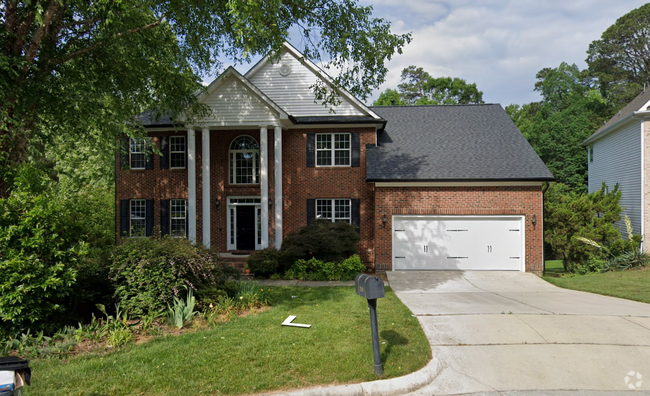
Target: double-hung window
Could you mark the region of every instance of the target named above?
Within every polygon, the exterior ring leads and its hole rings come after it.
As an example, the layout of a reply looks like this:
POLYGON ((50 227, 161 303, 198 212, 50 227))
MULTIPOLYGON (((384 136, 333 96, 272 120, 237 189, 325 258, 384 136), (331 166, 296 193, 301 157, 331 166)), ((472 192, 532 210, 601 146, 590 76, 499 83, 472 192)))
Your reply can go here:
POLYGON ((351 223, 351 199, 316 199, 316 218, 329 220, 333 222, 346 222, 351 223))
POLYGON ((259 165, 259 146, 255 140, 249 136, 238 136, 231 144, 229 152, 230 162, 230 184, 255 184, 259 183, 259 176, 260 172, 259 165))
POLYGON ((186 199, 172 199, 170 202, 171 209, 170 212, 170 233, 172 237, 182 237, 186 236, 186 199))
POLYGON ((329 134, 316 134, 316 166, 350 166, 351 162, 351 133, 331 133, 329 134))
POLYGON ((146 234, 146 200, 142 199, 131 199, 130 202, 130 237, 144 237, 146 234))
POLYGON ((186 136, 170 136, 170 162, 171 168, 185 168, 186 164, 186 136))
POLYGON ((146 158, 147 142, 146 138, 131 138, 130 141, 129 157, 130 163, 130 169, 145 169, 146 163, 146 158))

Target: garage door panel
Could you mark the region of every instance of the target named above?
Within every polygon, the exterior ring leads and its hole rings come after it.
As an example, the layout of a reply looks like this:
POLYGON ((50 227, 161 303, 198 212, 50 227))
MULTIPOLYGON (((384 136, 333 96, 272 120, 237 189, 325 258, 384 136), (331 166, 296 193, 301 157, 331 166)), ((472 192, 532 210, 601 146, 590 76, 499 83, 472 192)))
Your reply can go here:
POLYGON ((433 217, 405 218, 396 217, 394 221, 393 244, 395 269, 439 269, 520 270, 523 258, 522 246, 523 242, 522 218, 502 218, 486 217, 469 218, 433 217))

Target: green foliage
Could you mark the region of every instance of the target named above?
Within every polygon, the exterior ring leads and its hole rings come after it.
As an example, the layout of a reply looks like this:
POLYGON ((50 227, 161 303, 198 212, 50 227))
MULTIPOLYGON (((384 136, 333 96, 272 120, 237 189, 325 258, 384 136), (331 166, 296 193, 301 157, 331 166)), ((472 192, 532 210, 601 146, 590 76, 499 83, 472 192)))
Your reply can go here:
POLYGON ((355 254, 339 263, 333 262, 324 262, 313 258, 309 260, 299 259, 294 264, 285 274, 285 279, 294 279, 316 281, 331 281, 352 280, 360 273, 364 272, 367 268, 362 264, 359 256, 355 254))
POLYGON ((76 214, 59 199, 44 194, 33 196, 29 194, 16 192, 5 200, 0 200, 0 321, 4 330, 12 333, 29 329, 46 328, 56 323, 56 315, 64 311, 64 300, 72 293, 78 271, 78 263, 82 261, 87 253, 83 230, 75 220, 76 214))
POLYGON ((110 259, 110 276, 115 288, 115 297, 123 307, 136 316, 166 307, 180 291, 186 287, 193 289, 225 284, 227 275, 216 253, 193 245, 186 239, 165 237, 161 239, 145 238, 130 239, 115 248, 110 259))
POLYGON ((280 252, 280 262, 279 271, 285 271, 291 267, 297 260, 301 259, 308 260, 314 257, 325 262, 339 262, 344 260, 357 252, 356 245, 360 238, 355 226, 344 222, 333 222, 321 219, 317 219, 311 224, 302 228, 296 232, 289 234, 284 240, 280 252))
MULTIPOLYGON (((0 138, 3 149, 0 156, 0 198, 13 188, 16 167, 38 152, 39 145, 51 143, 59 135, 83 138, 90 129, 98 132, 88 137, 96 143, 108 140, 123 132, 136 133, 133 127, 125 127, 127 121, 134 121, 143 108, 156 110, 158 114, 168 109, 174 115, 184 111, 190 119, 208 110, 196 101, 195 93, 202 90, 201 76, 222 68, 224 62, 245 63, 255 56, 278 50, 293 30, 304 38, 306 56, 328 69, 337 70, 335 82, 363 98, 384 81, 387 70, 383 64, 411 40, 409 34, 399 35, 391 33, 389 21, 372 17, 371 8, 349 0, 319 2, 300 0, 289 2, 265 1, 257 2, 152 1, 127 0, 94 2, 12 2, 4 8, 1 22, 0 49, 0 138)), ((317 92, 324 100, 334 102, 338 99, 337 90, 319 85, 317 92)), ((50 160, 41 154, 31 158, 46 165, 50 160)))
POLYGON ((407 105, 407 103, 402 97, 398 91, 393 89, 388 88, 384 92, 380 93, 379 97, 373 102, 372 106, 400 106, 407 105))
POLYGON ((179 329, 183 328, 186 324, 190 322, 197 313, 194 309, 195 307, 196 300, 192 293, 192 289, 189 289, 186 299, 179 299, 178 297, 174 297, 174 301, 172 306, 168 306, 167 314, 170 324, 179 329))
POLYGON ((597 77, 601 92, 615 110, 621 108, 634 98, 642 89, 644 85, 650 83, 650 71, 647 67, 650 63, 650 43, 648 39, 648 32, 650 28, 650 4, 645 4, 621 17, 603 33, 600 39, 592 42, 587 52, 588 56, 586 60, 592 75, 597 77))
POLYGON ((240 309, 244 309, 259 308, 265 306, 271 305, 271 296, 268 288, 254 281, 240 282, 240 289, 236 296, 235 300, 240 309))
POLYGON ((563 259, 565 269, 570 272, 584 273, 603 268, 602 262, 619 255, 639 243, 639 237, 634 237, 624 241, 614 223, 619 220, 622 209, 619 204, 621 193, 616 185, 610 192, 606 192, 606 185, 602 186, 600 190, 589 194, 579 194, 558 183, 551 185, 545 196, 544 218, 545 222, 545 239, 555 253, 563 259), (586 239, 594 243, 585 243, 582 239, 586 239), (598 246, 606 247, 606 251, 601 250, 598 246))
POLYGON ((402 70, 401 77, 402 82, 398 86, 399 92, 393 89, 388 89, 380 94, 379 98, 373 103, 374 106, 411 105, 441 105, 483 103, 482 96, 483 92, 479 91, 475 83, 467 83, 464 79, 448 77, 433 78, 421 67, 417 67, 412 65, 402 70))
POLYGON ((117 328, 109 331, 107 339, 107 344, 109 347, 116 348, 125 345, 133 340, 134 337, 132 332, 127 328, 117 328))
POLYGON ((71 353, 77 344, 74 335, 74 329, 70 327, 66 327, 58 331, 51 336, 47 336, 41 331, 37 332, 33 335, 28 331, 16 337, 8 337, 0 346, 0 356, 18 355, 25 358, 41 358, 64 357, 71 353))
POLYGON ((271 247, 252 253, 247 260, 247 268, 258 277, 266 278, 277 272, 279 263, 279 251, 274 247, 271 247))

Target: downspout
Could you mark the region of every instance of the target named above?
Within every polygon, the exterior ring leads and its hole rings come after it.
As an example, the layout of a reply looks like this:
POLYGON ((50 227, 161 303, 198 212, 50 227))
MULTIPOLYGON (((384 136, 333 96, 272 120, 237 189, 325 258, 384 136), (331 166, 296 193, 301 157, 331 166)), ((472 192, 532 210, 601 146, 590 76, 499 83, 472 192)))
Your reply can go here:
POLYGON ((546 182, 546 184, 542 191, 543 198, 542 201, 542 249, 543 271, 543 276, 545 273, 545 228, 544 207, 545 201, 544 196, 546 192, 550 186, 550 182, 546 182))

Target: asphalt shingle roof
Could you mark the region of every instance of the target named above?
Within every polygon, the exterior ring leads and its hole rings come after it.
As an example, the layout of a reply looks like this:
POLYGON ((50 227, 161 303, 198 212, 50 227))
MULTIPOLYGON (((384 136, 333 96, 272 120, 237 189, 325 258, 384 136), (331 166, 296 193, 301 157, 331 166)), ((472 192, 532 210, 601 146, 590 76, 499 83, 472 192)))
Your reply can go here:
POLYGON ((386 129, 378 135, 379 146, 367 149, 367 177, 368 181, 535 181, 553 181, 554 177, 500 105, 496 104, 480 105, 370 107, 373 111, 387 121, 386 129))
POLYGON ((641 108, 650 101, 650 88, 642 92, 638 95, 611 118, 601 127, 582 143, 585 145, 605 135, 613 125, 631 115, 637 111, 646 111, 650 109, 646 108, 641 108))

